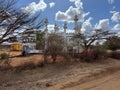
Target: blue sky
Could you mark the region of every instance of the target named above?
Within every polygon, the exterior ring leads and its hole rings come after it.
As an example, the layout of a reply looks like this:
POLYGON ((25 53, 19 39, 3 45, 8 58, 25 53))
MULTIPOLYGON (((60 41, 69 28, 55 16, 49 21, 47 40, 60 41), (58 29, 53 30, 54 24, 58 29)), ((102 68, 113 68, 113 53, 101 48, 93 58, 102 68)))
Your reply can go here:
POLYGON ((74 28, 74 24, 73 20, 75 15, 78 15, 79 19, 79 23, 82 27, 82 29, 83 31, 91 29, 96 29, 94 28, 101 29, 111 30, 115 31, 119 33, 120 31, 120 9, 119 4, 120 6, 120 0, 19 0, 17 4, 17 7, 22 8, 22 10, 31 14, 34 14, 39 11, 41 12, 41 18, 48 18, 49 22, 49 29, 53 29, 55 23, 58 24, 60 30, 61 29, 65 21, 66 22, 68 23, 68 30, 72 30, 74 28))

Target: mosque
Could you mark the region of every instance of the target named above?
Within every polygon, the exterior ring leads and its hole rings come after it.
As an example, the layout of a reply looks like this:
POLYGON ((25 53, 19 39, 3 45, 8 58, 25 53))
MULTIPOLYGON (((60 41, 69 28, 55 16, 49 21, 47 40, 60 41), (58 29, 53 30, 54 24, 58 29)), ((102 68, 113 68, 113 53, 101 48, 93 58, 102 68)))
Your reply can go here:
MULTIPOLYGON (((79 20, 77 15, 75 15, 74 20, 75 25, 74 26, 74 31, 72 32, 67 32, 67 23, 65 22, 63 26, 63 30, 64 31, 60 32, 57 24, 54 25, 54 33, 59 35, 63 37, 64 37, 66 43, 65 48, 64 48, 67 53, 68 49, 73 49, 75 53, 77 53, 81 52, 82 49, 79 43, 76 43, 72 38, 75 34, 80 33, 80 29, 82 28, 78 25, 78 20, 79 20)), ((34 48, 36 44, 35 45, 36 37, 36 33, 40 31, 39 29, 39 31, 35 29, 33 30, 34 29, 29 29, 25 31, 20 35, 18 36, 17 41, 21 43, 28 44, 33 44, 34 48)), ((48 19, 46 18, 44 22, 45 24, 45 31, 44 29, 45 34, 45 38, 49 38, 48 37, 50 33, 48 29, 48 19)), ((45 46, 46 48, 46 45, 45 46)))
MULTIPOLYGON (((74 30, 73 32, 67 32, 67 23, 65 22, 63 26, 63 32, 60 32, 58 27, 56 23, 54 26, 54 33, 59 35, 63 37, 64 37, 66 43, 65 48, 65 50, 67 53, 68 49, 73 49, 74 52, 77 53, 81 52, 83 50, 78 40, 78 42, 75 42, 75 40, 73 40, 73 36, 79 33, 80 33, 81 28, 78 24, 78 20, 79 20, 77 15, 75 15, 74 20, 75 24, 74 27, 75 25, 74 30)), ((47 38, 50 33, 49 34, 47 26, 48 24, 48 19, 45 19, 45 28, 46 26, 45 31, 45 35, 46 33, 45 38, 47 38)))

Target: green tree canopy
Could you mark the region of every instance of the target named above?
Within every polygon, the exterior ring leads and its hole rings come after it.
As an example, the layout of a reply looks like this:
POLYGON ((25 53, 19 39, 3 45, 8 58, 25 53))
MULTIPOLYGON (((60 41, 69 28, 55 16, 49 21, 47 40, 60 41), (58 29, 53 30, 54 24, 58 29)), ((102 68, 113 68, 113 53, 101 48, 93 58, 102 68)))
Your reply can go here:
POLYGON ((115 50, 120 49, 120 37, 116 36, 111 36, 113 37, 108 38, 106 42, 105 41, 103 45, 104 47, 104 48, 112 50, 115 50))

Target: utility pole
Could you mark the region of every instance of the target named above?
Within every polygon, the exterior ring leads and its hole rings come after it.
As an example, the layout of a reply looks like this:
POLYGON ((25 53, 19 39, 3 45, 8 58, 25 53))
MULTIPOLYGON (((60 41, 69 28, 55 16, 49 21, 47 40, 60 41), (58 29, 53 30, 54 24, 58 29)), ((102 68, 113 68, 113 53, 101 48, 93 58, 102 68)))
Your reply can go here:
POLYGON ((45 24, 45 40, 44 53, 44 63, 47 63, 47 53, 48 41, 48 19, 46 18, 44 22, 45 24))
POLYGON ((45 24, 45 51, 47 49, 47 45, 48 33, 48 19, 46 18, 44 22, 45 24))

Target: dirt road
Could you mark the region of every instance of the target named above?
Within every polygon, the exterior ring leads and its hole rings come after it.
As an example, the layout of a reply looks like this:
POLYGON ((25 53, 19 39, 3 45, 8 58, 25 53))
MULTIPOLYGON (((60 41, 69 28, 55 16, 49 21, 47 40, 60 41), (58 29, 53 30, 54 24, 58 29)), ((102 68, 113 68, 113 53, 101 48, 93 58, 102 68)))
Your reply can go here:
POLYGON ((19 69, 17 72, 13 70, 14 71, 10 71, 4 72, 0 71, 0 90, 62 90, 60 89, 65 90, 120 90, 120 89, 119 89, 115 87, 119 87, 120 79, 120 61, 118 60, 108 59, 97 63, 90 63, 74 62, 64 62, 52 64, 48 64, 41 68, 31 69, 26 70, 19 72, 19 69))
POLYGON ((90 81, 87 82, 83 84, 73 87, 64 89, 65 90, 120 90, 120 71, 116 73, 108 76, 106 77, 102 76, 104 77, 90 81))

